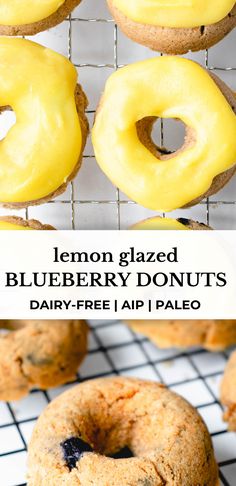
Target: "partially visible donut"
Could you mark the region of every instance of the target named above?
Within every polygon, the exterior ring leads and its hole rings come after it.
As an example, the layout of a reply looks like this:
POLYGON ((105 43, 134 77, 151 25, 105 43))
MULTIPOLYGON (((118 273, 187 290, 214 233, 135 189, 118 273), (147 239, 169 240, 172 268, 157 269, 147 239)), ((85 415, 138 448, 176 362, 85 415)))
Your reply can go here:
POLYGON ((181 218, 173 219, 164 217, 155 216, 157 217, 151 217, 145 220, 139 222, 135 224, 130 228, 133 230, 209 230, 211 229, 208 225, 189 219, 185 218, 181 218))
POLYGON ((158 347, 163 348, 177 347, 184 348, 195 346, 200 346, 211 351, 217 351, 222 350, 236 343, 236 320, 127 320, 126 322, 134 331, 142 334, 154 342, 158 347))
POLYGON ((0 230, 52 230, 56 229, 51 225, 43 224, 37 220, 32 219, 26 220, 20 217, 14 216, 1 216, 0 219, 0 230))
POLYGON ((0 400, 14 400, 19 399, 26 395, 32 388, 39 387, 43 389, 50 387, 55 387, 75 378, 78 367, 85 356, 87 347, 87 326, 85 322, 80 320, 27 320, 8 320, 4 321, 0 321, 0 328, 10 331, 0 336, 0 400))
POLYGON ((236 95, 217 77, 208 73, 203 67, 192 61, 179 57, 163 56, 135 63, 120 69, 111 75, 106 84, 105 90, 97 110, 92 136, 96 159, 100 167, 111 181, 132 200, 149 209, 161 211, 169 211, 182 207, 195 205, 203 199, 217 192, 228 182, 236 171, 236 95), (183 147, 172 154, 155 145, 151 138, 152 127, 157 118, 169 118, 181 120, 186 125, 186 135, 183 147))
POLYGON ((67 58, 51 50, 40 45, 24 39, 1 37, 0 42, 0 105, 2 110, 10 107, 16 113, 16 122, 10 129, 5 138, 1 141, 0 150, 0 203, 8 207, 21 208, 43 203, 61 194, 66 188, 68 183, 74 178, 80 167, 88 130, 88 123, 85 113, 87 99, 81 88, 77 83, 77 70, 67 58))
POLYGON ((221 385, 221 400, 222 404, 226 407, 226 410, 224 416, 225 421, 227 421, 229 426, 229 430, 236 431, 236 350, 231 355, 225 369, 223 379, 221 385))
MULTIPOLYGON (((234 0, 216 2, 212 0, 213 11, 211 16, 212 20, 207 21, 207 7, 205 2, 201 7, 201 11, 197 17, 188 15, 188 5, 184 4, 180 9, 182 8, 182 19, 169 15, 161 22, 160 8, 168 8, 170 12, 173 10, 174 2, 169 5, 161 4, 155 6, 155 1, 149 2, 145 2, 143 9, 155 11, 156 15, 151 15, 146 18, 139 13, 140 7, 140 2, 135 1, 117 0, 107 0, 108 5, 112 15, 120 28, 126 35, 134 41, 155 50, 169 54, 183 54, 189 51, 197 51, 209 48, 225 37, 236 25, 236 6, 234 0)), ((190 2, 190 8, 196 8, 196 2, 190 2)))
POLYGON ((28 1, 20 0, 0 0, 0 35, 12 36, 23 35, 29 36, 30 35, 34 35, 40 32, 48 29, 62 22, 72 11, 76 6, 80 4, 81 0, 49 0, 46 2, 35 0, 26 0, 28 1))
POLYGON ((206 427, 197 411, 185 400, 160 384, 131 378, 115 377, 113 378, 92 380, 74 387, 57 398, 47 406, 36 424, 29 447, 28 486, 56 486, 60 485, 77 486, 132 486, 218 486, 218 472, 210 437, 206 427))

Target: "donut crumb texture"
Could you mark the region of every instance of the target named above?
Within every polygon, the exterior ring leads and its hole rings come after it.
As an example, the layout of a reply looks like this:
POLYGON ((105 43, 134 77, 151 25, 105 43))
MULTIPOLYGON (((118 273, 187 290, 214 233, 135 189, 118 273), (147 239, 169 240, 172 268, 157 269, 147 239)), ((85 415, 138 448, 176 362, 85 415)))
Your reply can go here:
POLYGON ((10 401, 19 399, 28 394, 31 389, 37 387, 44 389, 61 385, 75 378, 78 367, 82 361, 86 354, 87 346, 87 325, 84 321, 74 320, 49 321, 41 320, 29 321, 25 320, 8 320, 6 321, 0 321, 0 328, 10 331, 0 337, 0 400, 10 401))

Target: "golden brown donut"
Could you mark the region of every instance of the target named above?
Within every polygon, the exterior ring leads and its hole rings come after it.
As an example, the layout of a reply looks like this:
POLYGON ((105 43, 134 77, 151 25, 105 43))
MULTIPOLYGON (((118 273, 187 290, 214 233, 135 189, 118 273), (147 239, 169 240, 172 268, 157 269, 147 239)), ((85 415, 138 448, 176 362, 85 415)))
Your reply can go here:
MULTIPOLYGON (((13 36, 23 35, 27 36, 34 35, 42 31, 46 30, 55 26, 65 20, 68 15, 74 10, 74 8, 80 4, 81 0, 64 0, 64 1, 57 11, 53 13, 49 16, 38 21, 33 23, 16 25, 2 25, 0 17, 0 35, 13 36)), ((7 4, 9 0, 6 0, 7 4)))
POLYGON ((33 433, 29 448, 28 486, 56 486, 60 485, 71 486, 212 486, 218 485, 218 472, 210 436, 202 419, 196 410, 185 400, 162 385, 157 383, 122 377, 114 377, 106 379, 100 379, 84 382, 59 396, 48 405, 38 420, 33 433))
POLYGON ((229 426, 229 430, 236 431, 236 350, 231 355, 227 364, 225 370, 223 378, 221 385, 221 400, 226 409, 224 416, 225 421, 227 421, 229 426))
POLYGON ((236 4, 228 15, 218 22, 210 25, 188 28, 178 28, 157 26, 137 22, 129 18, 117 8, 115 0, 107 0, 108 6, 112 15, 119 27, 127 37, 138 43, 148 47, 153 50, 169 54, 183 54, 189 51, 197 51, 209 48, 217 43, 224 38, 227 34, 233 30, 236 25, 236 4))
POLYGON ((129 320, 125 322, 135 331, 148 337, 157 345, 161 348, 176 347, 186 348, 192 346, 200 346, 212 351, 217 351, 222 350, 236 343, 236 320, 129 320))
POLYGON ((33 229, 34 230, 53 230, 55 229, 52 225, 43 224, 37 220, 32 219, 28 220, 26 220, 20 217, 16 216, 1 216, 0 219, 0 229, 11 229, 10 225, 14 225, 13 226, 12 230, 16 226, 33 229))
POLYGON ((86 355, 87 345, 87 326, 85 322, 80 320, 6 320, 0 322, 0 328, 10 331, 2 334, 0 338, 0 400, 16 400, 21 398, 27 394, 32 388, 38 387, 45 389, 63 384, 68 381, 74 379, 79 365, 86 355))

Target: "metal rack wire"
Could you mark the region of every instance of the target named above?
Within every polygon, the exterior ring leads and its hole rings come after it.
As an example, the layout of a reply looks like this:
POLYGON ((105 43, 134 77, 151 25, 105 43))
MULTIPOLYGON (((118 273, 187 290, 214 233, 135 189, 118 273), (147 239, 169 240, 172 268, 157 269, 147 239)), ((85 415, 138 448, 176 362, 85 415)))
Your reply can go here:
MULTIPOLYGON (((221 421, 222 407, 218 399, 217 386, 228 358, 228 353, 221 353, 213 354, 201 349, 193 349, 189 351, 165 350, 159 350, 146 339, 135 334, 122 324, 116 321, 97 321, 91 323, 90 349, 87 359, 80 369, 77 381, 116 374, 144 377, 164 382, 172 389, 182 394, 196 406, 205 419, 212 435, 220 467, 220 475, 221 485, 228 486, 236 486, 236 455, 234 451, 236 446, 236 437, 227 431, 226 425, 221 421)), ((41 410, 62 389, 48 392, 36 390, 31 393, 28 398, 18 403, 3 404, 0 410, 0 454, 1 486, 25 486, 25 462, 29 432, 41 410), (17 466, 17 473, 12 473, 17 466)), ((121 229, 121 208, 127 205, 136 205, 133 201, 124 199, 117 188, 115 199, 78 199, 75 195, 75 183, 71 182, 69 196, 48 203, 57 206, 59 211, 62 204, 70 207, 70 227, 76 230, 75 210, 83 204, 95 205, 100 204, 116 206, 116 228, 121 229)), ((79 69, 88 68, 94 68, 98 69, 109 68, 111 72, 119 68, 118 49, 119 43, 117 27, 112 19, 98 18, 83 18, 72 15, 66 20, 69 24, 67 47, 69 59, 74 63, 72 30, 74 23, 79 24, 85 22, 111 24, 113 28, 113 63, 96 64, 88 63, 75 64, 79 69)), ((206 210, 206 222, 211 225, 211 208, 217 206, 225 206, 230 209, 235 206, 236 200, 224 200, 219 198, 212 200, 204 200, 201 204, 206 210)), ((230 66, 223 68, 219 66, 211 66, 208 52, 206 50, 204 64, 207 69, 215 71, 236 71, 236 67, 230 66)), ((164 123, 161 123, 160 140, 163 145, 165 138, 164 123)), ((31 209, 25 211, 26 218, 31 217, 31 209)), ((91 155, 85 155, 85 159, 95 158, 91 155)), ((93 115, 94 110, 88 110, 88 114, 93 115)))
MULTIPOLYGON (((219 461, 221 485, 228 486, 234 486, 235 470, 236 466, 235 447, 236 439, 232 433, 227 432, 227 426, 220 420, 223 410, 216 391, 217 385, 222 376, 222 372, 228 357, 226 353, 210 353, 202 349, 194 349, 187 351, 179 351, 175 349, 159 350, 145 338, 137 335, 118 321, 92 321, 91 325, 90 348, 88 356, 85 362, 79 370, 78 378, 72 384, 88 379, 120 374, 127 376, 133 376, 160 381, 167 384, 172 390, 185 396, 199 411, 208 425, 219 461)), ((4 481, 6 471, 12 471, 17 464, 17 477, 22 478, 24 473, 27 445, 31 430, 40 412, 55 395, 62 392, 66 386, 56 390, 45 391, 35 390, 25 399, 20 402, 4 404, 8 413, 8 417, 3 424, 0 416, 0 456, 1 486, 22 486, 27 483, 19 481, 12 482, 4 481), (10 438, 8 444, 7 433, 10 438)))

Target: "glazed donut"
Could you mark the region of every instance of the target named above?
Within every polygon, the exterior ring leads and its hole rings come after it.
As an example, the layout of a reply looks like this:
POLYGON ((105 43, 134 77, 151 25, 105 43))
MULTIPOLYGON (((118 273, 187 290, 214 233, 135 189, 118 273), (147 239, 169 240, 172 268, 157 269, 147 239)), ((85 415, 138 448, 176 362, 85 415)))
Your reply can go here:
POLYGON ((11 107, 16 115, 16 122, 0 145, 0 202, 9 207, 15 207, 19 208, 42 203, 51 199, 64 191, 69 181, 73 178, 80 167, 83 149, 88 131, 87 120, 85 116, 86 98, 80 86, 76 85, 77 79, 77 72, 73 65, 65 58, 49 49, 23 39, 15 38, 0 38, 0 61, 1 65, 0 76, 0 106, 4 108, 11 107))
POLYGON ((133 230, 208 230, 212 229, 209 226, 202 223, 196 222, 192 220, 184 218, 173 219, 169 218, 164 218, 157 216, 142 221, 135 224, 130 228, 133 230))
POLYGON ((200 346, 211 351, 217 351, 222 350, 236 343, 236 320, 129 320, 125 322, 136 332, 140 333, 152 340, 158 347, 163 348, 177 347, 184 348, 195 346, 200 346))
POLYGON ((214 0, 207 1, 207 3, 203 0, 192 1, 174 0, 171 3, 164 0, 152 0, 147 2, 146 0, 107 0, 110 11, 121 30, 130 38, 135 41, 154 50, 163 52, 169 54, 183 54, 190 50, 195 51, 209 48, 225 37, 236 25, 236 5, 235 0, 222 0, 216 4, 214 0))
POLYGON ((205 425, 197 411, 187 402, 161 384, 129 378, 116 377, 105 379, 98 379, 82 383, 59 396, 48 405, 36 424, 29 447, 28 486, 56 486, 60 484, 66 485, 127 486, 133 485, 148 486, 217 486, 218 482, 218 473, 210 437, 205 425))
POLYGON ((226 409, 224 416, 225 421, 227 421, 229 425, 229 429, 236 432, 236 350, 231 355, 227 364, 225 370, 223 378, 221 385, 221 400, 226 409))
POLYGON ((33 219, 28 220, 24 220, 23 218, 15 216, 4 216, 0 217, 0 230, 52 230, 56 229, 53 226, 45 224, 33 219))
POLYGON ((21 35, 35 35, 37 33, 55 26, 63 21, 82 0, 49 0, 45 1, 31 0, 26 1, 22 0, 0 0, 0 35, 14 36, 21 35))
POLYGON ((27 394, 31 389, 37 386, 43 389, 50 387, 55 387, 75 378, 78 367, 85 356, 87 345, 87 326, 85 322, 80 320, 64 320, 60 321, 40 320, 20 320, 18 321, 9 320, 5 321, 0 321, 0 328, 10 330, 6 335, 4 332, 0 338, 0 400, 16 400, 21 398, 27 394))
POLYGON ((101 168, 115 185, 136 202, 150 209, 164 211, 169 211, 185 206, 190 206, 197 203, 204 198, 215 193, 227 183, 236 170, 236 99, 234 94, 218 77, 211 75, 195 62, 179 57, 164 56, 136 63, 125 67, 112 74, 108 80, 96 116, 92 136, 96 159, 101 168), (182 120, 187 128, 185 142, 181 149, 172 154, 156 146, 151 139, 152 127, 157 118, 173 118, 182 120))

